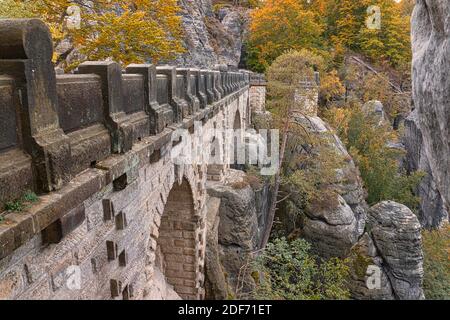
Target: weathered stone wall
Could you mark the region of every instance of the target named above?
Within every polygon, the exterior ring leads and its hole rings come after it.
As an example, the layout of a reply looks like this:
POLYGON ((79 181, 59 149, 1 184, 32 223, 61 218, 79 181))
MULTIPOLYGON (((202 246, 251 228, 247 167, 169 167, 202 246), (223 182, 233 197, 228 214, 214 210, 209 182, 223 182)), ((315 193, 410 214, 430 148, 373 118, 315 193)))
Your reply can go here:
MULTIPOLYGON (((171 133, 178 129, 194 130, 194 121, 201 121, 203 129, 233 129, 237 120, 243 130, 248 123, 249 73, 217 70, 178 69, 174 67, 145 65, 130 65, 124 71, 115 62, 88 62, 81 65, 76 74, 56 76, 51 62, 52 48, 48 29, 38 19, 27 20, 1 20, 0 27, 0 89, 3 94, 0 103, 17 121, 2 121, 2 140, 0 146, 0 205, 21 197, 27 189, 37 192, 40 199, 20 212, 3 212, 0 224, 0 299, 141 299, 164 298, 203 298, 205 239, 205 222, 206 180, 214 177, 206 164, 175 164, 171 152, 177 144, 171 133)), ((194 140, 193 149, 209 149, 194 140)), ((230 165, 222 165, 221 174, 225 174, 230 165)), ((227 159, 227 149, 222 156, 227 159)))

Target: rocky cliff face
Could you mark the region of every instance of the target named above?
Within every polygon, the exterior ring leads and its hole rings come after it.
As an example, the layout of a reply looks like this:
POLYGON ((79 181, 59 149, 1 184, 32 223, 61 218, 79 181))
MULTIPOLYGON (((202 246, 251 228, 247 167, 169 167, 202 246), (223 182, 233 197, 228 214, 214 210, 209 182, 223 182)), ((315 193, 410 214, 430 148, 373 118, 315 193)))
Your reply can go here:
POLYGON ((449 216, 444 204, 443 198, 437 186, 432 173, 429 160, 425 150, 423 136, 419 126, 418 110, 416 108, 408 117, 405 121, 405 134, 403 138, 403 142, 407 152, 404 163, 405 168, 410 172, 419 171, 423 171, 425 175, 416 190, 416 194, 420 197, 419 219, 422 225, 426 228, 438 227, 448 220, 449 216))
POLYGON ((439 222, 444 219, 446 212, 440 208, 440 199, 442 198, 444 207, 448 210, 450 206, 450 76, 450 2, 446 0, 417 0, 412 19, 413 72, 412 74, 414 106, 416 110, 414 130, 419 130, 414 134, 409 135, 422 138, 413 140, 413 148, 409 148, 412 159, 418 155, 412 151, 420 149, 419 169, 429 172, 431 178, 427 185, 425 193, 431 194, 425 197, 422 207, 432 207, 426 214, 431 221, 439 222))
POLYGON ((207 221, 207 243, 205 264, 206 284, 206 299, 246 298, 246 294, 250 293, 254 287, 254 281, 251 275, 250 263, 257 248, 263 230, 264 230, 270 199, 269 185, 251 182, 245 172, 236 170, 230 170, 225 182, 210 182, 208 186, 207 221))
POLYGON ((241 59, 241 54, 243 39, 246 33, 248 22, 248 10, 243 8, 227 6, 214 13, 211 0, 181 0, 179 3, 182 9, 183 25, 185 32, 185 45, 187 52, 178 59, 177 63, 187 66, 207 68, 213 67, 217 64, 223 64, 237 68, 241 59))

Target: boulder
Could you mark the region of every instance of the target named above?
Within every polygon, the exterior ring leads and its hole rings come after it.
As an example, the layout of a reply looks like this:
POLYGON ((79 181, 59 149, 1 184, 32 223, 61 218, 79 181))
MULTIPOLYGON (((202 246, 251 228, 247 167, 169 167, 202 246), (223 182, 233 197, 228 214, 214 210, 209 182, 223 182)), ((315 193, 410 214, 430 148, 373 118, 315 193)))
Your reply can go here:
POLYGON ((368 228, 376 248, 384 263, 384 268, 390 281, 395 297, 402 300, 420 299, 424 298, 422 287, 423 273, 423 258, 421 232, 421 226, 416 216, 406 206, 390 201, 384 201, 370 208, 368 215, 368 228))
POLYGON ((359 234, 357 226, 357 221, 354 213, 351 208, 341 196, 338 196, 339 205, 332 209, 326 209, 318 211, 308 211, 307 216, 304 221, 302 233, 304 238, 308 240, 319 255, 326 258, 334 256, 343 257, 347 256, 349 250, 358 240, 359 234))
POLYGON ((416 216, 406 206, 390 201, 384 201, 370 208, 368 212, 366 232, 352 249, 350 256, 351 275, 349 285, 353 297, 357 299, 382 299, 417 300, 424 299, 422 286, 423 276, 423 258, 421 234, 421 226, 416 216))
POLYGON ((384 110, 384 106, 383 105, 380 101, 376 100, 372 100, 367 102, 362 106, 362 110, 366 116, 373 116, 377 121, 379 126, 384 125, 385 125, 389 123, 388 119, 384 110))

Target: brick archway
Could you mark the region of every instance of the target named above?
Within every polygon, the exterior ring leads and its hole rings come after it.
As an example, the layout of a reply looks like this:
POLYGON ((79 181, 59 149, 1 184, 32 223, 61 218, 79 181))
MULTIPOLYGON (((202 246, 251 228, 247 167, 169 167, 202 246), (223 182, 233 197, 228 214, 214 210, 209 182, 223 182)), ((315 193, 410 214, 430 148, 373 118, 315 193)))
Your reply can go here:
POLYGON ((184 178, 181 184, 175 183, 169 194, 161 219, 161 223, 159 231, 159 237, 157 241, 156 260, 156 264, 160 269, 164 275, 168 283, 173 286, 176 293, 183 299, 198 299, 196 264, 197 259, 196 244, 196 237, 197 221, 195 213, 192 190, 187 180, 184 178))
POLYGON ((236 130, 241 129, 241 117, 239 109, 238 109, 235 114, 233 125, 233 129, 236 130))
POLYGON ((235 114, 233 122, 233 127, 234 131, 232 143, 233 144, 231 149, 233 153, 232 155, 233 157, 233 163, 229 164, 232 169, 243 170, 243 164, 239 162, 241 162, 246 159, 241 159, 239 154, 242 150, 240 149, 242 140, 242 119, 240 114, 239 107, 235 114))

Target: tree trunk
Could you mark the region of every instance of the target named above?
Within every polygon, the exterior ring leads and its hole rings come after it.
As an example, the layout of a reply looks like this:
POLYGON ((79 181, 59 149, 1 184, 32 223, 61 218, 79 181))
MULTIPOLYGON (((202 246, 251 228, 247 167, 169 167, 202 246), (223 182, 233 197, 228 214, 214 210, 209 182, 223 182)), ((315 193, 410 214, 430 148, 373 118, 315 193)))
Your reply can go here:
POLYGON ((279 167, 275 176, 274 187, 274 196, 269 210, 267 224, 264 230, 263 235, 261 239, 259 249, 264 249, 267 244, 269 240, 274 220, 277 207, 278 200, 278 196, 281 179, 282 166, 284 161, 284 157, 287 143, 289 127, 291 112, 291 108, 288 109, 288 115, 284 121, 282 140, 282 144, 280 150, 280 156, 279 167))

